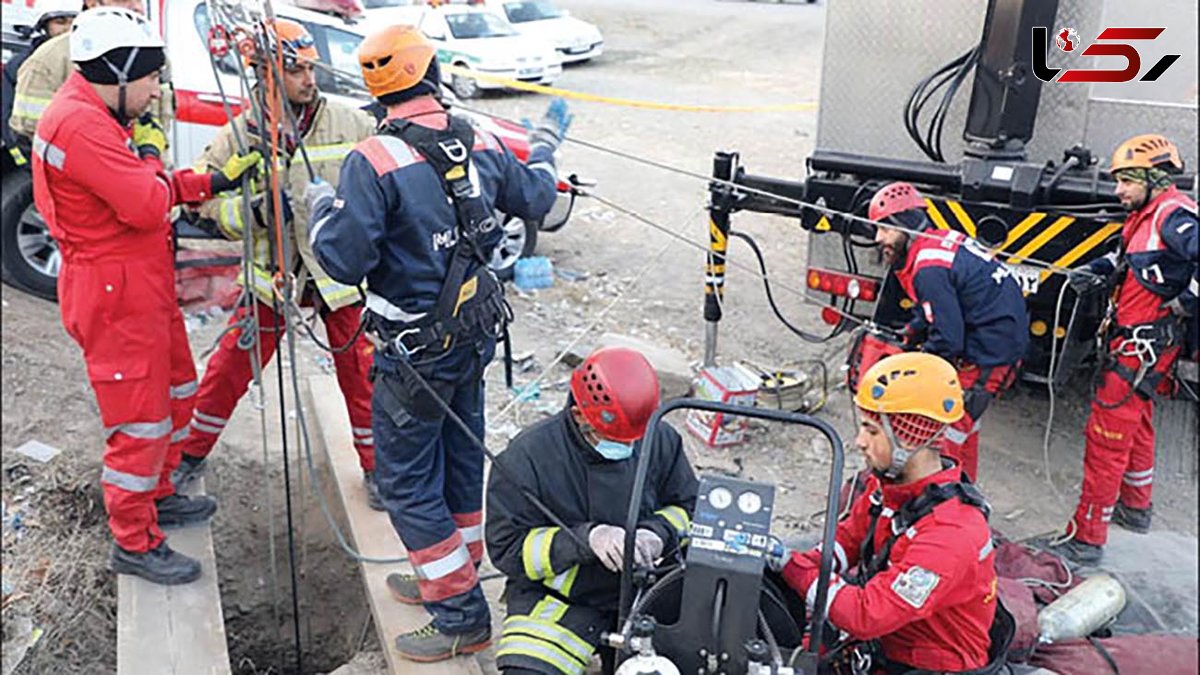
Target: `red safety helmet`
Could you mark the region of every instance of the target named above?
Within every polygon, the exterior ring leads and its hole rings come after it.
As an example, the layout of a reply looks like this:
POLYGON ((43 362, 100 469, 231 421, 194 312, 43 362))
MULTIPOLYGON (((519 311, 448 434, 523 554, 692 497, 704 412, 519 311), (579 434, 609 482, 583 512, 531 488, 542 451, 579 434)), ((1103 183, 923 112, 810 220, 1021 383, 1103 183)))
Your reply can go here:
POLYGON ((869 214, 870 220, 880 222, 898 213, 915 209, 925 209, 927 205, 923 198, 912 184, 905 182, 893 182, 878 190, 870 201, 869 214))
POLYGON ((645 357, 635 350, 623 347, 604 347, 593 352, 573 372, 570 384, 575 403, 585 420, 605 439, 629 444, 644 435, 647 423, 660 402, 659 383, 656 371, 645 357))

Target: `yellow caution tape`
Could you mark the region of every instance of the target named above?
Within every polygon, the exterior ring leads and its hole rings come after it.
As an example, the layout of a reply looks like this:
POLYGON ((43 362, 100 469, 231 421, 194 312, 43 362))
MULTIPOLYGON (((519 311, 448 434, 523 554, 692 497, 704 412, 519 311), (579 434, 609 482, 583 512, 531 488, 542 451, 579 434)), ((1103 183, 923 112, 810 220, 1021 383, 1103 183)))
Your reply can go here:
POLYGON ((818 107, 816 102, 755 106, 711 106, 662 103, 596 95, 524 82, 448 64, 440 64, 441 70, 449 73, 502 85, 508 88, 571 99, 644 109, 690 112, 744 113, 751 112, 785 112, 814 110, 818 107))

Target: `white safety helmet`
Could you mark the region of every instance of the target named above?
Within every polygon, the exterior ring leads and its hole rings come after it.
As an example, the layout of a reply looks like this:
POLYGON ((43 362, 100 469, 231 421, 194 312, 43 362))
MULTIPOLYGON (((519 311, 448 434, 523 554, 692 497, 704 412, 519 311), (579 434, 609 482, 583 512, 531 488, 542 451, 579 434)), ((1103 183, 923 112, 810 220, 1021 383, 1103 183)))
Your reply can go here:
POLYGON ((46 22, 57 18, 77 16, 81 11, 82 5, 81 0, 36 0, 33 8, 35 13, 33 27, 35 31, 43 29, 46 22))
MULTIPOLYGON (((78 63, 94 60, 113 50, 121 48, 149 48, 164 49, 164 43, 158 32, 144 16, 124 8, 106 6, 93 8, 79 14, 73 24, 69 40, 71 60, 78 63)), ((117 69, 121 64, 113 64, 117 69)))

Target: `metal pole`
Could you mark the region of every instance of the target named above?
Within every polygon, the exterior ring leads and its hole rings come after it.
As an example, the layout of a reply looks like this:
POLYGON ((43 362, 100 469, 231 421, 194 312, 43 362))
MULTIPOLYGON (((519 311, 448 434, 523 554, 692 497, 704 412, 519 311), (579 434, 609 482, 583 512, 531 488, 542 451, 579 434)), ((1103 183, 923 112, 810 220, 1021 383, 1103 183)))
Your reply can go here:
MULTIPOLYGON (((706 257, 705 274, 705 293, 704 316, 706 322, 704 367, 715 365, 718 331, 718 325, 722 317, 722 306, 726 267, 726 256, 733 200, 732 191, 727 183, 715 182, 710 185, 709 224, 709 251, 706 257)), ((713 176, 716 181, 732 181, 738 157, 736 153, 716 152, 713 163, 713 176)))

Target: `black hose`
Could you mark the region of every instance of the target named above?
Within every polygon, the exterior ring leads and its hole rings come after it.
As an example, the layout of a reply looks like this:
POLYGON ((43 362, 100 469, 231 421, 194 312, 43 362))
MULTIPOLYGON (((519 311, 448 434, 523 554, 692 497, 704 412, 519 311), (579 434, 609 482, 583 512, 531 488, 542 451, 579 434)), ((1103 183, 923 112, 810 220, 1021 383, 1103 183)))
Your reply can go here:
MULTIPOLYGON (((826 342, 836 336, 838 332, 837 328, 827 336, 823 337, 803 330, 795 326, 783 315, 774 298, 771 287, 764 257, 755 240, 747 234, 740 231, 730 230, 729 236, 738 238, 746 242, 756 257, 758 262, 767 299, 774 314, 791 332, 807 342, 821 344, 826 342)), ((844 322, 839 321, 839 326, 844 322)))
POLYGON ((774 635, 769 626, 761 609, 759 609, 757 613, 759 628, 762 632, 770 650, 772 661, 776 668, 783 666, 783 659, 774 635))

